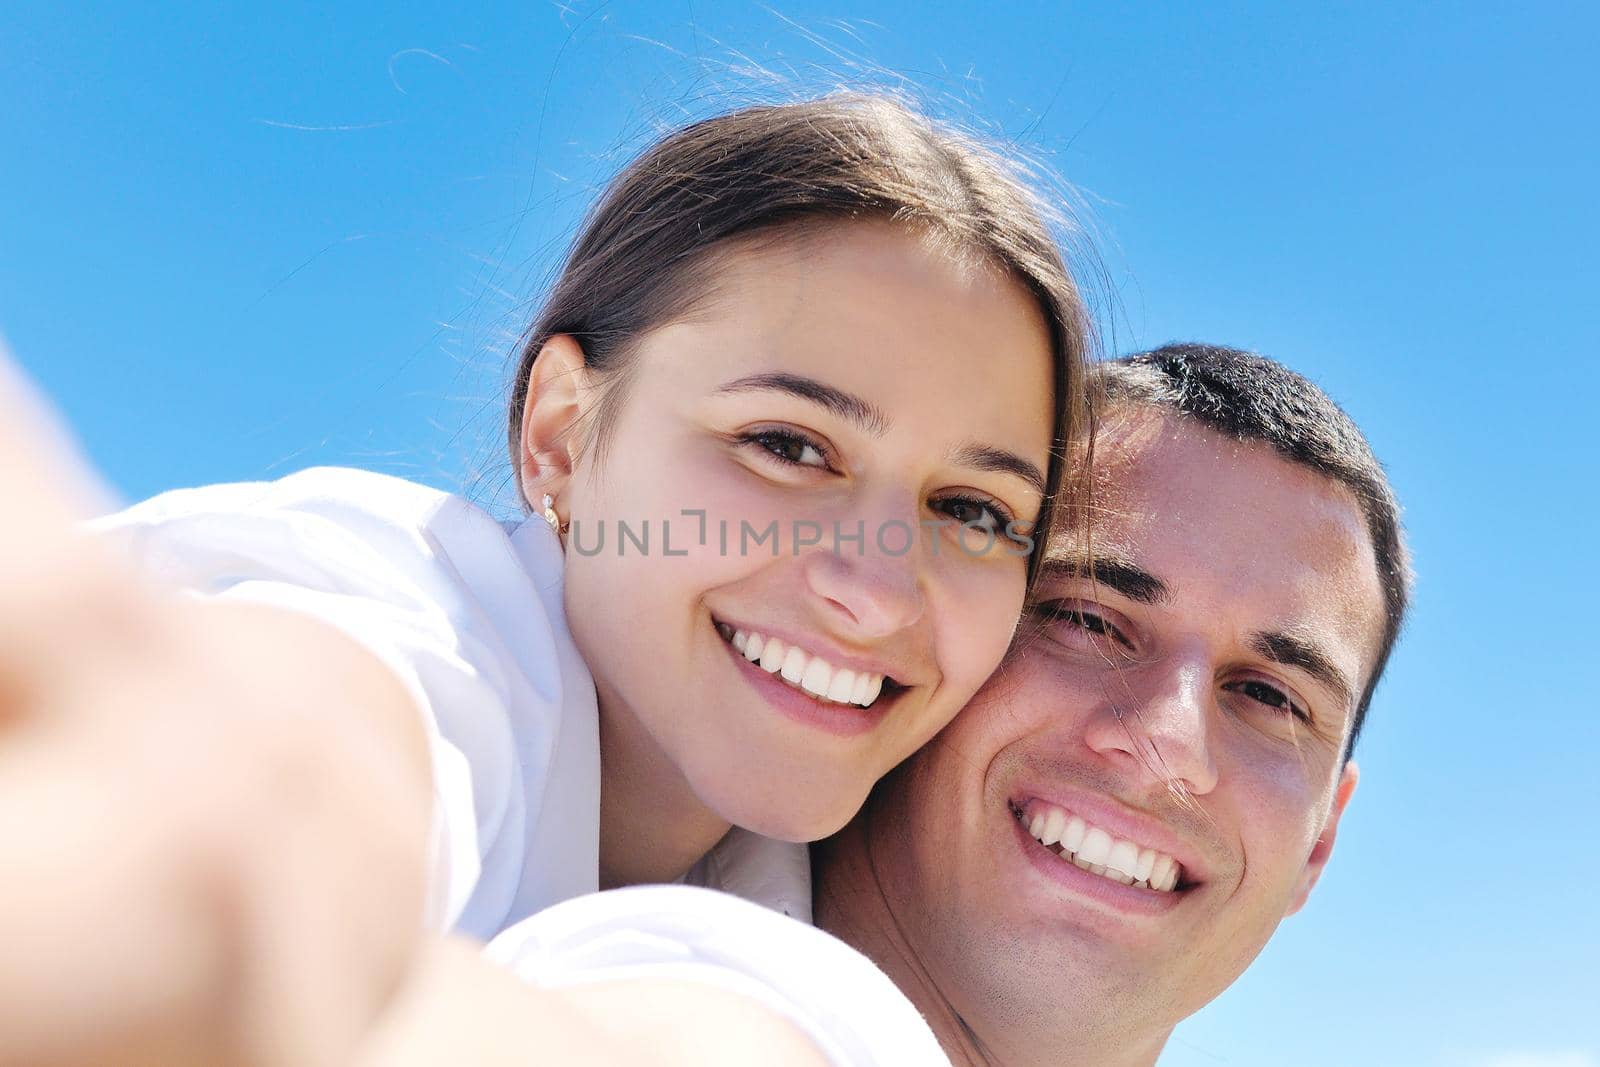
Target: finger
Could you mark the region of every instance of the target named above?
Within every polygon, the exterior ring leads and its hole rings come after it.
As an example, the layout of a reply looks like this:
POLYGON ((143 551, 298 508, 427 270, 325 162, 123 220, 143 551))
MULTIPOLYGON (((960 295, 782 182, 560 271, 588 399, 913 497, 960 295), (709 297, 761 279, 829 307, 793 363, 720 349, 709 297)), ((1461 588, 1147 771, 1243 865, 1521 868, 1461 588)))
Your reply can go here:
MULTIPOLYGON (((0 525, 0 656, 14 668, 28 669, 32 656, 45 649, 33 640, 55 618, 75 619, 80 612, 95 613, 100 591, 115 588, 113 565, 104 550, 74 526, 110 500, 80 459, 74 445, 0 343, 0 501, 5 501, 5 520, 0 525)), ((7 669, 0 663, 0 705, 5 700, 7 669)))
POLYGON ((0 336, 0 499, 25 505, 14 510, 36 514, 42 522, 68 523, 107 510, 113 497, 93 474, 76 444, 41 395, 16 364, 4 340, 0 336))

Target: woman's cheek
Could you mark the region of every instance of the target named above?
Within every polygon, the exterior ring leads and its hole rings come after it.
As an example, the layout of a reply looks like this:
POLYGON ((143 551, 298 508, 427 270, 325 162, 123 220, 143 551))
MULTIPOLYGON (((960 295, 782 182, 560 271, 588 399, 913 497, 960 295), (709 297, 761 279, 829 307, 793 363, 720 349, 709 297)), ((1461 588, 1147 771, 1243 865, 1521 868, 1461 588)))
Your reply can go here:
POLYGON ((944 676, 941 687, 959 700, 955 707, 939 707, 946 723, 970 700, 1000 665, 1020 620, 1025 588, 1025 565, 1021 559, 962 558, 941 568, 941 617, 936 621, 941 670, 944 676))

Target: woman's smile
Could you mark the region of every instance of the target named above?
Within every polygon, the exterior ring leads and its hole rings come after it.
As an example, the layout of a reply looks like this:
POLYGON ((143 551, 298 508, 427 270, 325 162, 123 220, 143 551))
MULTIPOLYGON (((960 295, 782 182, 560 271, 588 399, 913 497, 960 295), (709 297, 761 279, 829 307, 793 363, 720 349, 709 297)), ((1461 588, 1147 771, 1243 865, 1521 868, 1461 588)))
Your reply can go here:
POLYGON ((732 655, 737 672, 770 704, 793 719, 838 735, 862 734, 879 726, 907 689, 881 672, 839 665, 818 654, 808 652, 803 644, 718 622, 714 623, 719 636, 732 655))

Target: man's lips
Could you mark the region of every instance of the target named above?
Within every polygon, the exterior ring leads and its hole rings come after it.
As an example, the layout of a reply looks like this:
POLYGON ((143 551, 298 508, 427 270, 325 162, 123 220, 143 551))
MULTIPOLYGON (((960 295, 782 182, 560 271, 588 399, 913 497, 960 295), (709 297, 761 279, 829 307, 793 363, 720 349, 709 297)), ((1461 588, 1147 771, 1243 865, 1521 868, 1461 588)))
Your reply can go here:
POLYGON ((1049 802, 1033 799, 1020 808, 1012 809, 1019 823, 1027 829, 1030 836, 1065 862, 1070 862, 1080 869, 1122 885, 1160 893, 1172 893, 1182 880, 1182 867, 1170 854, 1112 834, 1104 828, 1049 802))
POLYGON ((1141 878, 1141 870, 1127 870, 1128 863, 1138 863, 1127 855, 1130 847, 1139 857, 1146 851, 1171 858, 1180 872, 1175 886, 1180 889, 1196 886, 1209 879, 1209 866, 1203 853, 1188 836, 1176 830, 1167 821, 1126 804, 1101 791, 1056 781, 1035 783, 1019 782, 1012 789, 1008 805, 1013 814, 1025 813, 1024 829, 1032 830, 1036 815, 1044 815, 1046 824, 1037 838, 1048 838, 1053 829, 1055 838, 1046 843, 1059 847, 1064 836, 1068 837, 1067 851, 1075 854, 1087 850, 1083 858, 1093 864, 1109 864, 1109 856, 1120 841, 1128 846, 1119 852, 1117 868, 1141 878), (1081 838, 1072 825, 1074 818, 1081 820, 1083 832, 1081 838), (1091 840, 1090 830, 1098 828, 1107 840, 1101 841, 1098 834, 1091 840), (1056 809, 1062 813, 1060 820, 1051 817, 1056 809))
POLYGON ((1166 892, 1124 884, 1080 867, 1058 855, 1055 849, 1041 844, 1017 818, 1011 817, 1011 832, 1024 861, 1053 887, 1098 906, 1097 910, 1112 912, 1123 918, 1157 917, 1167 914, 1183 904, 1192 889, 1185 886, 1166 892))

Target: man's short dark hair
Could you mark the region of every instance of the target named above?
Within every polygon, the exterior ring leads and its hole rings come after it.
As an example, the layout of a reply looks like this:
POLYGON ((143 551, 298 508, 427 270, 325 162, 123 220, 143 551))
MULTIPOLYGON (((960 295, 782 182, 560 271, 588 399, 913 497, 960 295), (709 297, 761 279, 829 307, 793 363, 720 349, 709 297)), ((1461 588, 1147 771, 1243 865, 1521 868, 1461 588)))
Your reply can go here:
POLYGON ((1100 386, 1105 405, 1131 404, 1168 410, 1235 440, 1265 442, 1287 460, 1311 469, 1352 491, 1364 515, 1374 551, 1385 604, 1385 624, 1378 654, 1358 703, 1345 756, 1352 754, 1372 697, 1402 626, 1411 587, 1411 572, 1396 497, 1383 468, 1353 420, 1314 383, 1277 362, 1253 352, 1199 343, 1173 343, 1099 365, 1100 386))

